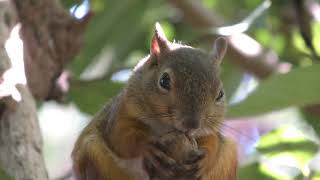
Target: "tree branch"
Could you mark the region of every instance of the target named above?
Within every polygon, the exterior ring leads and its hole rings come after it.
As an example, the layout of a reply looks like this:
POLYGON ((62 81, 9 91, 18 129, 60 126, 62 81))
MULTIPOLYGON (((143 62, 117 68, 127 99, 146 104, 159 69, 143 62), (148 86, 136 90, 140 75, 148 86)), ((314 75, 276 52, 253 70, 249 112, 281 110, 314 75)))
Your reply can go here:
POLYGON ((86 18, 80 21, 70 16, 68 12, 62 8, 57 0, 12 0, 13 4, 15 5, 19 20, 22 26, 21 29, 22 38, 24 43, 24 54, 26 73, 28 84, 33 95, 38 99, 50 99, 52 94, 60 94, 56 92, 52 92, 52 90, 60 90, 54 86, 56 86, 56 80, 60 75, 63 69, 64 65, 68 63, 77 53, 80 49, 82 45, 84 27, 86 24, 86 18))
MULTIPOLYGON (((16 180, 29 179, 37 179, 46 180, 48 177, 45 167, 44 160, 42 156, 42 141, 37 116, 35 103, 31 94, 25 85, 16 85, 17 88, 22 98, 20 102, 16 102, 10 97, 0 97, 0 160, 1 168, 16 180)), ((10 60, 5 50, 4 45, 5 41, 8 37, 14 23, 15 15, 13 14, 14 10, 9 1, 0 1, 0 71, 1 69, 0 76, 2 80, 0 83, 0 94, 1 92, 1 87, 6 81, 3 76, 10 66, 10 60)))

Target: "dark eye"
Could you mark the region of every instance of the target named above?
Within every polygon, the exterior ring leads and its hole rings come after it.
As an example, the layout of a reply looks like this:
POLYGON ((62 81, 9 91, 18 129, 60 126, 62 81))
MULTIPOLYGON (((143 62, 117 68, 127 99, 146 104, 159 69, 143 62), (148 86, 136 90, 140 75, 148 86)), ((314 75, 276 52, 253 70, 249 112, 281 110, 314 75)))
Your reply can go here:
POLYGON ((170 79, 169 74, 165 72, 166 73, 163 73, 159 81, 159 83, 160 87, 168 91, 170 90, 170 79))
POLYGON ((222 90, 221 89, 216 99, 216 101, 220 101, 224 96, 224 91, 222 90))

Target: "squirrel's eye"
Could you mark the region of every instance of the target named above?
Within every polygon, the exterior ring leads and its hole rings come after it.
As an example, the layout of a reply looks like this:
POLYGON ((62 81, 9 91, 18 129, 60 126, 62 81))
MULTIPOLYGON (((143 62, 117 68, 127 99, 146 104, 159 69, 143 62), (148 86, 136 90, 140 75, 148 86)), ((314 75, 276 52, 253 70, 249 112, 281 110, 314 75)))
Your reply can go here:
POLYGON ((222 90, 221 89, 216 99, 216 101, 220 101, 224 96, 224 91, 222 90))
POLYGON ((163 73, 159 81, 159 83, 160 87, 168 91, 170 90, 170 79, 169 74, 165 72, 166 73, 163 73))

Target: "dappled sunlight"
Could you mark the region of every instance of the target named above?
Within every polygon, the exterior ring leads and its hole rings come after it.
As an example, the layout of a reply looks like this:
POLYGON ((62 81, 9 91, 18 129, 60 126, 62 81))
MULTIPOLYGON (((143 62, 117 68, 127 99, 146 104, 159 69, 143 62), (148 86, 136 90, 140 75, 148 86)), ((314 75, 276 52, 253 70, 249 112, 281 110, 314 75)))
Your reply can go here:
POLYGON ((127 82, 132 73, 132 70, 130 69, 123 69, 125 70, 121 70, 113 74, 111 78, 112 81, 123 82, 123 83, 127 82))
POLYGON ((241 52, 249 56, 256 56, 262 53, 262 48, 260 44, 256 41, 248 36, 249 35, 243 34, 236 34, 238 35, 233 35, 229 37, 232 44, 233 45, 241 52))
POLYGON ((258 83, 257 79, 256 79, 252 76, 248 74, 245 74, 242 79, 241 83, 238 88, 230 98, 230 100, 229 104, 232 105, 239 103, 244 100, 257 88, 259 83, 258 83))
POLYGON ((265 1, 261 3, 261 5, 256 8, 253 12, 242 21, 239 23, 229 26, 227 26, 215 28, 211 31, 214 33, 216 33, 220 35, 227 36, 234 35, 246 32, 254 22, 255 20, 261 16, 263 12, 267 10, 271 5, 271 0, 265 0, 265 1))
POLYGON ((89 11, 90 7, 89 0, 84 0, 80 5, 76 5, 72 6, 72 8, 70 10, 71 14, 77 18, 78 19, 80 19, 84 17, 89 11))
POLYGON ((14 100, 19 101, 21 100, 21 96, 19 91, 17 90, 16 86, 17 84, 21 84, 25 85, 26 84, 26 80, 24 67, 23 54, 23 43, 19 36, 20 24, 17 24, 12 30, 8 39, 5 44, 5 47, 11 62, 11 67, 5 71, 0 82, 0 98, 6 96, 11 96, 14 100))

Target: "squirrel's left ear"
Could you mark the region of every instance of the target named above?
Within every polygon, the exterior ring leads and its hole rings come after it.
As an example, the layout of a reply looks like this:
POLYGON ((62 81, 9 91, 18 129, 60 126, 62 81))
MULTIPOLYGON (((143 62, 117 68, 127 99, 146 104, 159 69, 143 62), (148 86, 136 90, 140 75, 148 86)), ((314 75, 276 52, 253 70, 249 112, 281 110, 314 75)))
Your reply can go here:
POLYGON ((151 55, 155 56, 158 60, 160 55, 160 54, 170 50, 169 46, 170 42, 167 39, 160 24, 157 22, 155 25, 155 32, 152 39, 151 44, 150 51, 151 55))
POLYGON ((214 44, 213 51, 213 59, 215 64, 220 64, 226 53, 227 49, 227 40, 225 38, 221 37, 220 37, 216 39, 214 44))

